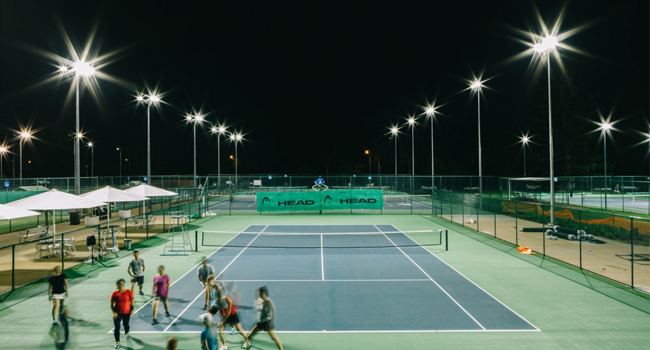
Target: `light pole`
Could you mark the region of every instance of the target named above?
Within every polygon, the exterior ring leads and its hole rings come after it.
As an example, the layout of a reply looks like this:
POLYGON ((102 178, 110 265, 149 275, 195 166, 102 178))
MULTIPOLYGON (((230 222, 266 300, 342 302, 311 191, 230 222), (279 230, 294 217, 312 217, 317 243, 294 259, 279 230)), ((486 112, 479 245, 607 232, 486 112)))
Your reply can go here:
POLYGON ((116 148, 116 149, 119 153, 119 178, 120 184, 121 186, 122 166, 122 159, 121 152, 122 154, 121 148, 116 148))
POLYGON ((527 145, 530 140, 531 139, 527 136, 529 135, 525 135, 520 138, 522 144, 523 150, 524 169, 524 177, 526 177, 526 149, 527 145))
MULTIPOLYGON (((431 128, 431 160, 432 174, 431 172, 432 177, 434 177, 435 173, 434 160, 434 126, 435 108, 431 106, 425 109, 425 112, 428 118, 430 118, 431 128)), ((433 179, 432 180, 432 187, 433 185, 433 179)))
POLYGON ((371 175, 371 157, 370 152, 369 150, 365 150, 365 155, 368 155, 369 161, 369 170, 368 174, 371 175))
POLYGON ((2 146, 0 146, 0 178, 4 177, 3 176, 3 169, 2 171, 3 163, 4 159, 8 150, 4 145, 2 146))
MULTIPOLYGON (((75 134, 80 134, 79 115, 79 88, 81 77, 89 77, 95 75, 95 68, 90 63, 80 60, 81 61, 71 62, 71 67, 65 66, 58 67, 61 73, 75 74, 76 96, 76 115, 75 134)), ((75 140, 74 159, 75 194, 80 195, 80 141, 77 137, 75 140)))
POLYGON ((398 128, 396 127, 392 127, 390 131, 393 136, 395 145, 395 150, 394 154, 395 160, 395 175, 397 175, 398 171, 397 152, 397 144, 398 128))
POLYGON ((235 160, 234 158, 235 164, 235 189, 236 191, 238 180, 238 162, 237 147, 237 143, 242 141, 243 139, 242 135, 238 133, 239 134, 232 134, 231 132, 230 137, 230 141, 235 143, 235 160))
POLYGON ((552 121, 551 100, 551 86, 550 53, 554 51, 558 43, 557 38, 553 36, 547 36, 533 46, 534 51, 543 56, 545 55, 547 59, 548 85, 548 96, 549 134, 549 151, 550 173, 550 223, 553 224, 555 216, 554 211, 555 198, 554 197, 554 166, 553 143, 552 121))
POLYGON ((143 103, 147 104, 147 182, 150 184, 152 180, 151 177, 151 161, 150 154, 151 156, 150 139, 150 109, 152 105, 157 104, 161 102, 160 97, 155 94, 149 95, 138 95, 135 100, 139 103, 143 103))
MULTIPOLYGON (((20 140, 19 144, 20 148, 20 155, 19 160, 20 164, 19 171, 19 176, 22 181, 23 176, 22 171, 22 152, 23 144, 26 140, 30 139, 31 135, 30 133, 25 131, 20 133, 20 140)), ((22 186, 22 182, 21 180, 21 184, 22 186)))
POLYGON ((604 178, 605 186, 604 184, 605 202, 604 200, 605 205, 604 209, 607 210, 607 194, 608 190, 607 183, 607 174, 606 141, 608 136, 612 137, 611 136, 611 131, 613 128, 614 122, 610 122, 609 119, 603 121, 599 123, 600 127, 597 129, 601 130, 604 144, 604 178))
POLYGON ((91 177, 94 177, 94 144, 91 142, 90 141, 87 145, 91 150, 91 177))
POLYGON ((415 174, 415 166, 414 161, 415 163, 414 150, 414 133, 415 123, 415 119, 414 117, 410 117, 407 121, 411 128, 412 132, 412 174, 410 175, 414 176, 415 174))
POLYGON ((222 126, 217 127, 213 126, 211 130, 212 132, 217 134, 218 144, 218 189, 220 193, 221 191, 221 177, 220 156, 220 136, 226 132, 226 127, 222 126))
POLYGON ((202 124, 204 117, 201 115, 187 115, 186 118, 187 122, 192 123, 193 123, 194 147, 193 145, 194 151, 194 157, 193 172, 194 180, 193 182, 194 186, 194 190, 196 190, 197 186, 197 165, 196 158, 197 160, 196 141, 196 128, 197 124, 202 124))
POLYGON ((482 207, 482 158, 481 135, 481 128, 480 105, 480 99, 482 83, 478 79, 470 85, 471 90, 477 93, 478 111, 478 151, 479 173, 479 202, 481 209, 482 207))

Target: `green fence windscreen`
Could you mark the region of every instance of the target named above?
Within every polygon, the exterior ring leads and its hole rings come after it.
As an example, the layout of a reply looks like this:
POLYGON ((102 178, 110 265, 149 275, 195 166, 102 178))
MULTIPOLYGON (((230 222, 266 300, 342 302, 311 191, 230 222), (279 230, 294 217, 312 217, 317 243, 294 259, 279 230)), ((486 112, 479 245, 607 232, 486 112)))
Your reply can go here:
POLYGON ((257 192, 257 204, 258 212, 300 211, 341 210, 352 209, 370 209, 383 210, 383 194, 382 190, 335 190, 333 191, 286 192, 257 192))

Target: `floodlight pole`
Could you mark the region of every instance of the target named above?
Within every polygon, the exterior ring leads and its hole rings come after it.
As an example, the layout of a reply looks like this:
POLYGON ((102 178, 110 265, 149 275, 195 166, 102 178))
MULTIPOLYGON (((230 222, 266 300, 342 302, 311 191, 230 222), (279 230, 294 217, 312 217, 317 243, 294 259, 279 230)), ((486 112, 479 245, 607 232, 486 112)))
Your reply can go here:
POLYGON ((477 92, 478 102, 478 140, 479 174, 479 205, 482 210, 482 199, 483 195, 482 188, 482 158, 481 135, 481 127, 480 104, 480 88, 477 92))
POLYGON ((548 112, 549 116, 549 150, 550 172, 550 222, 552 225, 555 221, 555 216, 554 209, 555 201, 554 178, 554 164, 553 141, 552 119, 551 100, 551 71, 550 60, 551 62, 550 52, 547 52, 547 56, 548 88, 548 92, 549 108, 548 112))
POLYGON ((221 175, 220 156, 220 132, 217 133, 218 145, 218 188, 218 192, 221 193, 221 175))
POLYGON ((22 170, 22 151, 23 139, 24 139, 21 134, 21 138, 19 144, 20 153, 19 162, 19 175, 21 182, 21 186, 22 184, 22 177, 23 179, 22 170))
POLYGON ((415 166, 414 161, 415 163, 414 150, 414 135, 415 121, 413 121, 412 128, 412 174, 410 175, 414 176, 415 174, 415 166))
POLYGON ((399 174, 398 173, 398 168, 397 151, 397 136, 396 134, 394 135, 395 143, 395 175, 399 174))
POLYGON ((151 176, 151 161, 150 156, 151 152, 150 145, 150 109, 152 102, 149 96, 149 99, 147 109, 147 183, 150 184, 152 183, 151 176))
POLYGON ((196 157, 197 159, 196 143, 196 127, 197 121, 195 118, 194 123, 194 129, 193 127, 194 135, 194 174, 193 172, 194 178, 193 182, 194 184, 194 192, 196 192, 197 184, 197 180, 196 178, 197 174, 196 157))
POLYGON ((524 158, 524 177, 526 177, 526 145, 528 144, 524 143, 523 146, 524 144, 523 160, 524 158))
POLYGON ((75 195, 80 195, 80 138, 77 136, 80 134, 79 117, 80 111, 79 100, 79 83, 81 76, 77 73, 75 74, 76 86, 76 121, 75 138, 74 161, 75 191, 75 195))
POLYGON ((605 210, 607 210, 607 131, 603 129, 603 154, 605 161, 604 163, 605 167, 605 210))
POLYGON ((237 189, 238 177, 238 164, 237 147, 237 140, 235 140, 235 190, 237 189))
POLYGON ((91 177, 94 177, 94 147, 91 147, 91 177))

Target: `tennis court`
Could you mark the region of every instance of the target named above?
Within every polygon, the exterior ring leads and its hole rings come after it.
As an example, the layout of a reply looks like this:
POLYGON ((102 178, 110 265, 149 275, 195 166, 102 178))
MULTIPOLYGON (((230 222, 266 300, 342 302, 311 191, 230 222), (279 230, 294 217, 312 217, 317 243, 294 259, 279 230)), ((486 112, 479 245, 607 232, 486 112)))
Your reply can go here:
MULTIPOLYGON (((252 307, 256 298, 255 291, 260 285, 267 285, 278 312, 276 327, 278 332, 424 332, 539 331, 538 329, 422 246, 438 245, 444 250, 445 238, 443 230, 423 230, 404 233, 391 224, 335 225, 282 225, 251 225, 239 233, 204 231, 199 238, 204 245, 216 245, 217 249, 208 259, 221 283, 228 285, 231 290, 236 289, 241 296, 239 313, 245 330, 252 327, 254 317, 252 307)), ((200 333, 196 319, 203 313, 204 293, 196 275, 197 265, 176 281, 171 288, 170 309, 176 311, 168 318, 159 318, 159 324, 151 326, 151 303, 145 304, 133 315, 131 333, 200 333)))

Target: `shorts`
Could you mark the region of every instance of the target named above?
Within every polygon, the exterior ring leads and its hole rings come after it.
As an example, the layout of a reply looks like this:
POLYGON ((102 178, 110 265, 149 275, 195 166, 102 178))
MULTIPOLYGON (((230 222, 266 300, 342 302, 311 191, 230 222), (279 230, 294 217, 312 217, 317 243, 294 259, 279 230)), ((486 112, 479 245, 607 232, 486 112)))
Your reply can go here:
POLYGON ((228 325, 235 326, 240 323, 240 321, 238 315, 239 314, 231 314, 229 317, 222 322, 224 325, 228 325))
POLYGON ((160 301, 164 303, 168 301, 168 296, 166 296, 154 295, 153 297, 154 301, 160 301))
POLYGON ((60 293, 56 294, 52 294, 52 299, 58 299, 62 300, 66 299, 66 294, 64 293, 60 293))
POLYGON ((140 286, 142 286, 144 282, 144 276, 133 276, 133 278, 132 283, 136 283, 140 286))
POLYGON ((274 326, 273 321, 268 321, 264 322, 258 322, 256 325, 257 328, 264 331, 274 330, 274 326))

